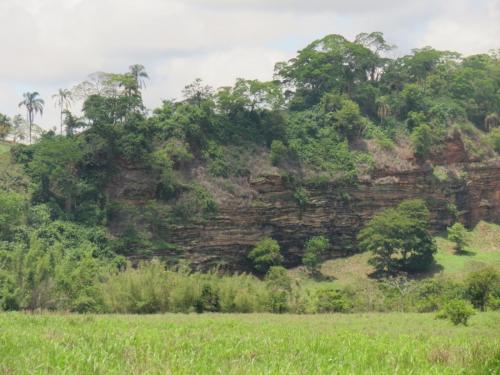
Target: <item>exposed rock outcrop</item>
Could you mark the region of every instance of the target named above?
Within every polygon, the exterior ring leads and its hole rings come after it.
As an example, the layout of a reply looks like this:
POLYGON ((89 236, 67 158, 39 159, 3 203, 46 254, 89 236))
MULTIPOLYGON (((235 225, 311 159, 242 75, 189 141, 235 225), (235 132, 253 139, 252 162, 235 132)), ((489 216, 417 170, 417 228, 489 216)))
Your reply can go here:
MULTIPOLYGON (((356 251, 356 235, 363 226, 374 214, 383 209, 394 206, 406 199, 422 198, 426 201, 431 213, 432 229, 437 232, 449 226, 457 215, 469 228, 482 220, 500 223, 500 159, 491 159, 486 162, 469 161, 464 154, 464 149, 452 139, 444 148, 445 157, 431 161, 409 170, 395 172, 379 170, 372 173, 351 186, 340 186, 334 182, 320 186, 304 185, 309 194, 308 203, 300 206, 294 196, 295 190, 288 186, 284 178, 276 174, 250 177, 248 183, 253 191, 249 200, 225 200, 220 203, 217 216, 211 219, 181 225, 167 224, 158 226, 155 235, 170 245, 155 250, 151 255, 186 258, 194 266, 204 268, 217 264, 239 270, 249 269, 246 254, 258 240, 265 236, 270 236, 279 241, 288 266, 300 263, 304 241, 312 236, 322 234, 329 236, 338 255, 356 251), (434 167, 441 162, 441 175, 437 176, 434 167)), ((125 201, 131 201, 140 208, 153 193, 155 179, 146 172, 128 168, 114 179, 115 188, 109 198, 125 201)), ((130 219, 130 215, 116 215, 110 223, 111 230, 118 236, 126 229, 122 222, 130 219)))

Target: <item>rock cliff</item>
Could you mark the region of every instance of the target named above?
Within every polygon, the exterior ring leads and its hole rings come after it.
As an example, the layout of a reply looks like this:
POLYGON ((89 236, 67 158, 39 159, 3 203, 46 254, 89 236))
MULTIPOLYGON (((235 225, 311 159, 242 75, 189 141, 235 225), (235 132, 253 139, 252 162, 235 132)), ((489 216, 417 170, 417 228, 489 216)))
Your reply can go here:
POLYGON ((337 256, 341 256, 356 251, 356 235, 366 222, 376 213, 385 208, 394 206, 404 200, 418 198, 425 200, 431 212, 432 230, 436 232, 443 230, 457 217, 470 228, 481 220, 500 223, 500 161, 497 157, 481 162, 472 160, 465 155, 463 148, 453 139, 443 149, 443 155, 435 155, 433 159, 402 171, 376 170, 360 179, 357 184, 341 185, 334 182, 302 185, 309 195, 307 201, 301 205, 296 201, 294 188, 280 174, 268 174, 248 177, 246 183, 250 192, 248 200, 226 199, 219 202, 218 215, 208 220, 194 220, 190 223, 176 224, 162 222, 161 216, 157 215, 154 231, 144 220, 144 210, 155 191, 155 177, 142 170, 132 168, 124 169, 114 178, 109 194, 111 200, 126 202, 136 208, 126 214, 123 210, 110 221, 111 232, 118 236, 126 234, 128 222, 133 219, 136 225, 142 225, 164 242, 147 255, 184 258, 196 267, 205 268, 217 264, 233 270, 246 270, 249 266, 245 256, 258 240, 265 236, 270 236, 279 241, 287 266, 300 264, 304 242, 312 236, 322 234, 330 238, 337 256))

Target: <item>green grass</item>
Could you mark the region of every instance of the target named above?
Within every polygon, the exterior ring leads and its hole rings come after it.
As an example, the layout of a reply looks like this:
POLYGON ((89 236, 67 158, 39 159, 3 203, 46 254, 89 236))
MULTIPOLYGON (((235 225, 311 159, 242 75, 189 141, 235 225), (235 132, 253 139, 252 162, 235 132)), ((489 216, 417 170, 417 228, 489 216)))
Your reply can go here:
MULTIPOLYGON (((433 275, 462 276, 468 272, 488 264, 495 267, 500 267, 500 225, 490 223, 480 222, 470 233, 470 244, 467 248, 467 252, 463 255, 457 255, 454 250, 453 243, 447 240, 445 236, 439 236, 435 238, 438 246, 438 251, 435 256, 436 264, 431 273, 433 275)), ((355 282, 359 280, 366 280, 375 269, 367 263, 370 258, 370 253, 362 253, 353 255, 349 257, 333 259, 323 263, 321 270, 324 275, 332 279, 332 285, 347 285, 355 282)), ((291 275, 304 280, 308 275, 298 269, 291 272, 291 275)))
POLYGON ((436 239, 438 247, 438 252, 435 257, 437 263, 441 269, 441 273, 445 275, 452 275, 459 276, 467 273, 467 272, 485 265, 490 265, 496 267, 500 267, 500 226, 493 224, 484 222, 480 222, 470 234, 470 243, 463 255, 456 254, 453 243, 449 241, 444 237, 439 237, 436 239))
POLYGON ((10 150, 11 146, 10 144, 6 142, 0 141, 0 155, 6 153, 10 150))
POLYGON ((468 327, 453 327, 449 321, 437 320, 430 314, 367 314, 306 316, 257 314, 253 315, 176 315, 128 316, 25 315, 21 313, 5 313, 0 315, 0 373, 9 374, 277 374, 408 374, 445 374, 468 373, 493 374, 500 372, 500 313, 487 312, 473 316, 468 327))

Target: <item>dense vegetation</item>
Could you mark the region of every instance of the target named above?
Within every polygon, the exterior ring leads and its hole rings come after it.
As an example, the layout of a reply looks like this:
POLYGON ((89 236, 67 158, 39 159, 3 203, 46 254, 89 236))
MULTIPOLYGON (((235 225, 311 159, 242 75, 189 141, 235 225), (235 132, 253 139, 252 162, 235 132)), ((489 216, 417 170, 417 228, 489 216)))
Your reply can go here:
MULTIPOLYGON (((439 309, 445 300, 469 300, 478 308, 499 306, 498 270, 479 270, 480 275, 489 272, 488 290, 479 298, 470 283, 424 282, 404 297, 413 302, 392 304, 394 279, 376 285, 381 300, 370 299, 357 289, 308 288, 294 283, 282 267, 279 242, 265 237, 247 255, 259 276, 191 273, 182 262, 167 268, 159 261, 130 265, 127 255, 146 255, 167 244, 131 225, 120 237, 110 236, 107 225, 118 211, 135 208, 110 199, 106 188, 122 166, 140 166, 155 177, 154 196, 140 217, 155 229, 164 223, 179 224, 212 219, 218 212, 217 202, 205 184, 189 172, 201 167, 211 178, 227 179, 250 176, 253 159, 243 157, 263 149, 270 165, 279 169, 293 187, 298 207, 306 207, 309 197, 306 185, 335 181, 339 186, 356 183, 359 177, 376 167, 376 156, 360 144, 373 144, 380 149, 390 149, 409 141, 417 164, 439 153, 443 139, 454 134, 461 138, 468 152, 479 160, 494 156, 499 150, 500 76, 500 57, 495 53, 463 57, 456 53, 425 47, 400 58, 388 59, 387 52, 392 49, 381 33, 359 34, 353 42, 334 34, 309 44, 290 61, 277 63, 273 82, 239 79, 234 86, 214 90, 198 80, 185 87, 183 101, 166 100, 150 114, 143 105, 142 92, 147 75, 142 65, 133 65, 126 74, 97 73, 71 90, 60 90, 56 96, 61 112, 60 131, 39 132, 33 120, 43 112, 44 102, 37 92, 26 93, 20 106, 26 109, 27 123, 21 117, 0 115, 0 138, 15 142, 11 149, 12 171, 1 179, 0 204, 0 303, 3 310, 30 309, 58 309, 85 312, 131 312, 144 313, 169 311, 278 312, 317 312, 391 310, 429 311, 439 309), (71 99, 83 100, 82 118, 68 111, 71 99), (25 138, 31 144, 18 143, 25 138)), ((360 234, 360 248, 375 253, 371 263, 386 277, 427 270, 433 263, 436 246, 428 231, 428 211, 423 201, 407 201, 376 216, 360 234)), ((311 275, 318 276, 319 263, 334 239, 313 236, 307 241, 304 262, 311 275)), ((466 244, 459 233, 461 228, 455 226, 449 231, 460 252, 466 244)))

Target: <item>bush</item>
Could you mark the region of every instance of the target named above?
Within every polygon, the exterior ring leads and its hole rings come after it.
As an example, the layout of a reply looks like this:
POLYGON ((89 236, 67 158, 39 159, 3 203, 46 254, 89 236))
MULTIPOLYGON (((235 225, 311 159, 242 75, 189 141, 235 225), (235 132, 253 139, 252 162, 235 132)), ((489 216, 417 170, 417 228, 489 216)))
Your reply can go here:
POLYGON ((468 301, 460 300, 451 300, 445 304, 440 312, 438 313, 437 318, 450 320, 454 325, 462 324, 466 326, 469 318, 475 314, 475 311, 473 307, 468 301))
POLYGON ((205 283, 202 288, 201 294, 195 303, 196 312, 201 313, 205 311, 210 312, 216 312, 220 311, 220 299, 218 290, 209 283, 205 283))
POLYGON ((491 145, 496 152, 500 154, 500 128, 494 128, 489 135, 489 141, 491 145))
POLYGON ((487 304, 491 296, 500 295, 500 275, 498 271, 492 267, 487 267, 471 273, 466 279, 466 294, 468 298, 475 307, 483 311, 484 311, 487 304))
POLYGON ((341 291, 334 289, 319 289, 316 294, 316 308, 317 312, 322 313, 327 313, 336 312, 340 313, 349 311, 351 307, 347 300, 345 296, 341 291))
POLYGON ((249 253, 248 257, 252 262, 254 269, 261 273, 266 273, 270 267, 280 265, 283 260, 278 242, 270 238, 264 238, 257 243, 253 250, 249 253))
POLYGON ((294 194, 294 198, 301 212, 304 211, 307 205, 310 201, 310 197, 309 192, 304 188, 300 187, 295 190, 294 194))
POLYGON ((468 233, 465 227, 460 223, 454 223, 451 227, 447 228, 448 236, 449 240, 455 243, 455 248, 457 253, 463 252, 468 243, 468 233))
POLYGON ((190 187, 190 190, 182 194, 180 198, 177 200, 173 209, 174 218, 175 218, 181 221, 186 221, 198 219, 209 219, 218 213, 218 207, 216 202, 210 193, 202 185, 194 184, 190 187))
POLYGON ((271 151, 270 153, 271 163, 276 166, 277 165, 281 162, 287 157, 288 149, 281 140, 273 140, 272 144, 271 145, 271 151))
POLYGON ((434 143, 434 135, 430 126, 423 123, 413 130, 411 137, 414 150, 416 156, 423 159, 428 156, 434 143))
POLYGON ((307 267, 310 272, 317 272, 320 264, 321 259, 321 255, 329 248, 330 244, 328 239, 324 236, 315 236, 308 240, 305 247, 305 252, 302 260, 303 264, 307 267))

